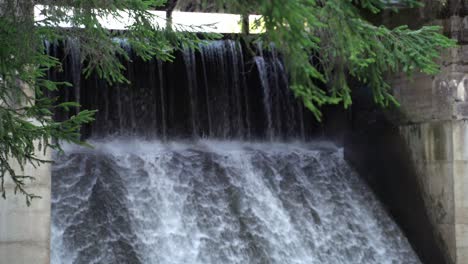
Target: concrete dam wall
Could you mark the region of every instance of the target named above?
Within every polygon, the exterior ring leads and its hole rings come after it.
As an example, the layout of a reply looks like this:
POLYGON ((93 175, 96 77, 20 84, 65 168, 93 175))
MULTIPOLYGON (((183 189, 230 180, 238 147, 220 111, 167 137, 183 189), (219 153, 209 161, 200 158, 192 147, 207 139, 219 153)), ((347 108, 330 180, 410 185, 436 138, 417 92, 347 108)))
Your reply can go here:
MULTIPOLYGON (((325 123, 318 124, 288 90, 287 75, 279 55, 273 51, 256 50, 256 54, 247 54, 240 43, 228 40, 211 43, 197 52, 190 50, 177 54, 178 59, 172 64, 155 61, 144 63, 135 58, 127 73, 134 86, 112 87, 95 77, 84 79, 81 75, 76 43, 66 43, 72 52, 66 58, 61 46, 49 43, 48 52, 66 60, 64 73, 50 72, 49 78, 73 82, 76 87, 54 95, 65 101, 79 101, 84 108, 98 109, 97 122, 83 129, 83 136, 92 140, 99 149, 93 150, 70 147, 67 155, 58 157, 51 180, 52 167, 29 168, 40 180, 29 185, 30 189, 43 197, 27 209, 22 197, 10 195, 7 200, 0 200, 0 254, 7 263, 50 263, 52 249, 52 263, 218 263, 224 261, 231 263, 347 263, 468 263, 468 44, 468 19, 462 11, 467 5, 453 0, 449 17, 436 22, 443 25, 447 34, 459 40, 460 46, 444 54, 441 73, 434 77, 418 75, 411 80, 401 77, 393 77, 394 92, 402 108, 382 110, 374 106, 365 90, 357 90, 353 107, 348 113, 336 108, 325 109, 325 123), (329 145, 330 139, 337 139, 343 150, 329 145), (155 248, 165 250, 171 254, 151 251, 155 248), (199 174, 207 178, 207 183, 198 179, 199 174), (226 223, 230 223, 233 229, 225 229, 226 223), (332 241, 343 241, 338 246, 332 241)), ((55 117, 59 119, 74 113, 58 112, 55 117)))

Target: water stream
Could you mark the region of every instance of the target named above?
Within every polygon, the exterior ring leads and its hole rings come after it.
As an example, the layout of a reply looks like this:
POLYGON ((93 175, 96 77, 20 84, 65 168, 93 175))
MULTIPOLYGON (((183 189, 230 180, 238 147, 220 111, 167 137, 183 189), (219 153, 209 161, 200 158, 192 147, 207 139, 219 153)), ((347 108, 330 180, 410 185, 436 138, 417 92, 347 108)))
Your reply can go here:
POLYGON ((53 198, 52 263, 181 263, 205 264, 232 263, 295 263, 299 264, 326 263, 419 263, 417 258, 403 235, 367 187, 344 161, 342 151, 322 143, 261 143, 226 141, 168 142, 130 140, 94 141, 95 150, 67 147, 67 154, 58 158, 58 164, 54 167, 53 198))
MULTIPOLYGON (((135 57, 130 48, 126 47, 131 58, 125 73, 131 84, 110 85, 93 75, 87 79, 80 75, 80 45, 71 40, 65 45, 71 51, 67 56, 59 45, 47 43, 48 52, 64 61, 64 72, 51 71, 48 78, 75 83, 75 87, 56 94, 62 101, 78 101, 84 109, 98 109, 96 122, 83 129, 83 135, 91 141, 94 149, 66 145, 65 154, 56 154, 52 182, 52 264, 198 264, 251 263, 270 264, 420 263, 405 237, 369 189, 343 159, 343 151, 326 142, 312 140, 316 126, 312 116, 294 96, 288 85, 288 77, 280 56, 273 50, 259 50, 254 54, 247 53, 239 42, 230 40, 216 41, 201 46, 199 51, 186 49, 176 55, 176 60, 171 63, 155 60, 144 62, 135 57)), ((69 115, 73 113, 56 112, 56 119, 63 119, 69 115)))

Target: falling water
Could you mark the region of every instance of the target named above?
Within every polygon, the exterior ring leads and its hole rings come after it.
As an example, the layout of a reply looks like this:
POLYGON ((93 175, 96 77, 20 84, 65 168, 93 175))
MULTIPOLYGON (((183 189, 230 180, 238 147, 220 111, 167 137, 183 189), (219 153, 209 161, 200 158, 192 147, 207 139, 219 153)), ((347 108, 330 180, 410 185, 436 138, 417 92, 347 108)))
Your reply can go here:
MULTIPOLYGON (((164 62, 157 60, 145 62, 136 57, 125 41, 120 43, 128 52, 132 62, 122 61, 127 68, 124 74, 131 84, 120 84, 110 85, 93 74, 89 79, 81 78, 79 44, 70 39, 67 43, 66 49, 71 51, 65 57, 55 45, 49 45, 49 53, 64 60, 67 67, 65 72, 53 71, 48 75, 52 79, 74 83, 74 88, 62 89, 57 95, 61 101, 78 101, 84 109, 97 109, 96 122, 84 129, 83 134, 88 137, 126 136, 131 135, 149 138, 174 138, 179 137, 233 139, 273 139, 292 140, 301 139, 313 129, 315 121, 310 114, 305 118, 300 117, 303 107, 298 104, 287 84, 287 74, 278 55, 274 52, 261 52, 262 56, 252 56, 244 53, 240 43, 232 40, 215 41, 201 45, 197 51, 188 48, 177 54, 174 62, 164 62)), ((67 117, 67 113, 58 112, 57 116, 59 120, 67 117)))
MULTIPOLYGON (((205 94, 205 98, 206 102, 210 102, 210 96, 208 86, 207 64, 206 62, 209 58, 209 53, 205 51, 206 52, 201 52, 201 60, 203 72, 203 85, 205 94)), ((212 137, 213 135, 213 129, 212 131, 213 126, 211 106, 210 103, 207 103, 206 108, 207 108, 207 112, 208 132, 208 137, 212 137)), ((204 49, 207 47, 204 45, 200 45, 200 49, 204 49)))
POLYGON ((190 118, 192 126, 192 130, 195 136, 198 134, 198 122, 199 124, 198 116, 197 103, 196 105, 197 99, 196 93, 197 89, 196 69, 195 56, 195 51, 191 48, 185 48, 183 54, 183 56, 186 68, 187 76, 187 81, 189 94, 190 108, 190 114, 191 112, 190 118))
POLYGON ((244 56, 240 43, 237 43, 236 47, 238 52, 239 52, 239 64, 240 68, 241 76, 240 86, 245 88, 240 93, 241 98, 244 100, 243 111, 244 109, 245 117, 246 137, 244 138, 250 139, 251 137, 251 123, 249 100, 248 92, 247 88, 248 88, 247 84, 246 75, 244 56))
POLYGON ((261 85, 263 89, 263 104, 267 119, 267 137, 269 140, 273 140, 273 136, 274 132, 272 122, 271 100, 270 95, 270 89, 265 61, 263 57, 256 56, 254 59, 258 69, 259 73, 259 77, 261 81, 261 85))
POLYGON ((96 263, 243 263, 295 263, 299 264, 326 263, 420 263, 403 235, 373 195, 343 159, 342 151, 322 143, 296 144, 208 141, 167 143, 120 139, 112 141, 95 141, 93 150, 74 147, 66 149, 66 155, 59 157, 53 172, 53 197, 52 264, 81 263, 85 264, 96 263))
MULTIPOLYGON (((76 40, 70 39, 65 43, 67 43, 67 47, 66 47, 70 55, 70 61, 72 70, 73 68, 72 75, 72 83, 74 87, 78 87, 74 90, 74 99, 79 102, 80 100, 80 93, 81 71, 81 59, 80 44, 76 40)), ((80 111, 79 107, 75 110, 80 111)))
MULTIPOLYGON (((257 50, 258 56, 243 51, 243 44, 228 39, 201 45, 197 51, 186 49, 176 54, 174 62, 151 61, 145 62, 135 56, 127 43, 122 42, 130 57, 125 74, 132 84, 110 85, 96 76, 80 79, 79 44, 69 43, 75 50, 67 54, 60 45, 47 43, 48 54, 61 58, 67 67, 64 72, 50 71, 48 77, 54 80, 69 81, 79 87, 64 89, 57 96, 63 101, 75 100, 81 103, 83 109, 98 109, 96 121, 82 130, 94 148, 90 149, 66 145, 64 154, 56 154, 52 185, 52 231, 51 250, 52 264, 82 264, 105 263, 146 264, 291 263, 298 264, 329 263, 420 263, 407 240, 371 192, 344 160, 342 151, 330 143, 309 141, 315 127, 312 117, 294 96, 288 86, 288 76, 280 56, 273 50, 257 50)), ((71 113, 57 112, 55 118, 61 120, 71 113)))
POLYGON ((158 69, 159 85, 160 97, 161 121, 162 137, 165 141, 167 138, 167 128, 166 111, 164 106, 166 105, 165 100, 165 95, 163 87, 164 87, 164 80, 163 76, 164 76, 163 70, 163 66, 162 62, 158 59, 158 69))

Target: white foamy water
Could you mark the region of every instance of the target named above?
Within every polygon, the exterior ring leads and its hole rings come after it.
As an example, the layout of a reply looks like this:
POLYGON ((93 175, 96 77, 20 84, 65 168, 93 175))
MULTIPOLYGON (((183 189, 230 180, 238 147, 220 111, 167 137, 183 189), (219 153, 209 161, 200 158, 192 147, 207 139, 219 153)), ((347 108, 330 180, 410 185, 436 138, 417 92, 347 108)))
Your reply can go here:
POLYGON ((92 141, 95 149, 87 149, 68 146, 65 155, 57 157, 53 172, 52 243, 52 264, 84 263, 161 263, 165 264, 254 263, 295 263, 299 264, 324 263, 420 263, 404 236, 368 188, 344 160, 342 151, 327 143, 269 143, 210 141, 164 143, 153 141, 128 140, 92 141))

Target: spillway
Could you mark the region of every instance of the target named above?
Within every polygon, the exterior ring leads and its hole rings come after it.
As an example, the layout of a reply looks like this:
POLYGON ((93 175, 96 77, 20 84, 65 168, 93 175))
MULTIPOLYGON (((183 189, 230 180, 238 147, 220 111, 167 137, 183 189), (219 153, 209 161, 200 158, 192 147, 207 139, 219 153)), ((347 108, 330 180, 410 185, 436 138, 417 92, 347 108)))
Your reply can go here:
MULTIPOLYGON (((70 52, 66 57, 67 70, 63 73, 51 72, 49 78, 59 80, 66 79, 78 85, 74 89, 57 95, 62 99, 79 101, 85 109, 98 109, 97 122, 85 128, 84 133, 94 148, 65 145, 65 154, 56 152, 52 185, 52 264, 128 263, 196 264, 241 263, 294 263, 298 264, 325 263, 420 263, 404 235, 366 185, 346 162, 341 149, 328 142, 310 140, 314 126, 310 115, 293 96, 287 85, 287 76, 280 58, 274 50, 248 55, 237 41, 226 40, 213 42, 200 47, 199 51, 183 50, 174 63, 154 61, 129 63, 127 75, 134 86, 112 87, 95 77, 85 80, 79 76, 76 62, 79 52, 70 52)), ((59 57, 63 55, 57 46, 50 45, 49 52, 59 57)), ((56 118, 63 118, 67 113, 57 113, 56 118)))
POLYGON ((366 186, 345 162, 341 150, 315 143, 257 143, 214 141, 184 142, 152 142, 137 140, 115 140, 104 142, 92 142, 96 150, 69 148, 54 169, 53 194, 53 263, 269 263, 419 263, 405 238, 366 186))

